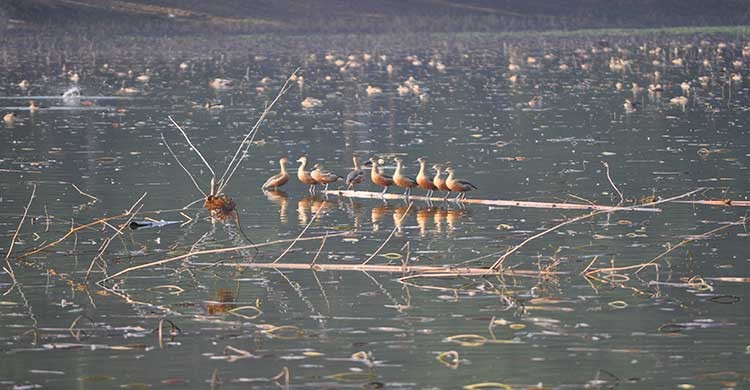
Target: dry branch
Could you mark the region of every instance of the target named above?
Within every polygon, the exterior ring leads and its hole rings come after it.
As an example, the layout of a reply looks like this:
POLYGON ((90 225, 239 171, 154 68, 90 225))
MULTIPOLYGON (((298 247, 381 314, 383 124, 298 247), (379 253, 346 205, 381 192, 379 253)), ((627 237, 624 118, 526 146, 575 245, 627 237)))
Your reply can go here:
POLYGON ((289 84, 299 70, 298 67, 287 79, 279 91, 277 95, 264 110, 251 130, 246 134, 230 162, 219 180, 219 187, 216 193, 221 193, 226 186, 233 175, 244 159, 249 148, 257 134, 259 128, 272 108, 278 101, 291 87, 289 84))
POLYGON ((674 245, 670 245, 668 249, 647 262, 638 265, 638 270, 634 272, 637 274, 647 267, 647 266, 655 264, 658 260, 680 247, 685 245, 693 241, 707 238, 711 235, 718 232, 734 226, 741 225, 745 225, 747 221, 745 217, 744 217, 739 220, 735 222, 729 223, 706 232, 697 236, 693 236, 685 239, 678 243, 674 245))
MULTIPOLYGON (((214 249, 197 251, 192 251, 188 253, 184 254, 127 268, 103 279, 96 283, 100 285, 107 281, 133 271, 165 264, 172 262, 189 258, 194 256, 210 254, 218 254, 268 246, 296 241, 301 241, 318 240, 326 237, 330 238, 340 236, 349 235, 349 232, 341 232, 343 233, 329 234, 326 236, 318 236, 301 238, 278 240, 257 244, 214 249)), ((300 264, 305 268, 310 268, 310 264, 300 264)), ((270 262, 266 268, 274 268, 270 262)), ((208 264, 209 265, 215 266, 215 263, 208 264)), ((249 264, 256 264, 254 263, 246 263, 249 264)))
POLYGON ((6 267, 3 268, 12 280, 12 283, 10 287, 2 296, 9 294, 17 284, 15 273, 9 259, 11 255, 17 238, 20 230, 23 224, 28 213, 30 207, 35 196, 36 184, 34 184, 32 190, 29 200, 26 207, 25 207, 23 215, 12 237, 9 247, 8 251, 5 257, 6 267))
MULTIPOLYGON (((644 205, 628 207, 620 207, 591 204, 538 202, 528 201, 502 200, 468 199, 462 199, 457 202, 469 204, 476 204, 490 206, 518 207, 531 208, 556 209, 583 210, 610 212, 626 211, 649 212, 661 212, 662 210, 658 208, 642 207, 644 205)), ((383 195, 379 192, 344 190, 330 190, 322 192, 323 194, 354 198, 377 199, 402 200, 407 199, 405 195, 387 193, 383 195)), ((427 201, 439 203, 445 200, 441 197, 435 197, 417 196, 413 195, 408 197, 409 200, 418 201, 427 201)))
MULTIPOLYGON (((564 272, 557 272, 530 270, 507 269, 502 271, 491 271, 486 268, 466 267, 436 266, 410 266, 394 265, 352 264, 335 264, 317 263, 311 268, 315 271, 357 271, 366 272, 399 273, 409 274, 409 273, 430 275, 435 274, 440 276, 444 276, 448 275, 456 277, 465 276, 487 276, 496 275, 509 276, 538 277, 542 274, 564 275, 564 272)), ((235 263, 223 262, 220 266, 233 267, 240 267, 252 269, 276 269, 309 270, 311 267, 309 263, 235 263)), ((213 263, 194 263, 198 266, 209 265, 213 265, 213 263)), ((314 238, 321 240, 323 236, 314 238)))

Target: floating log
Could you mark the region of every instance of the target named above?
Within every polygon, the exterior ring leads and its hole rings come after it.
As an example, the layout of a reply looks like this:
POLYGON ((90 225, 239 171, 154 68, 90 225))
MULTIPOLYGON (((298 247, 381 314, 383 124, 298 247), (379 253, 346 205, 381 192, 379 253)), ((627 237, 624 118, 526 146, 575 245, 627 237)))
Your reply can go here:
MULTIPOLYGON (((521 207, 530 208, 557 209, 583 210, 613 212, 624 211, 653 212, 661 212, 661 208, 648 207, 606 206, 593 204, 571 203, 558 203, 526 201, 506 200, 489 200, 468 198, 456 201, 450 198, 449 202, 454 202, 468 204, 476 204, 490 206, 521 207)), ((387 193, 383 195, 379 192, 358 191, 346 190, 329 190, 323 192, 324 194, 344 197, 378 199, 407 200, 406 196, 399 194, 391 194, 387 193)), ((443 202, 443 197, 436 197, 416 196, 413 195, 408 198, 409 200, 439 203, 443 202)))
POLYGON ((255 269, 282 269, 328 271, 351 271, 416 274, 428 277, 433 273, 436 277, 448 274, 452 276, 491 276, 496 275, 509 276, 538 277, 542 274, 551 275, 557 275, 568 274, 564 272, 508 269, 502 270, 492 270, 488 268, 471 267, 425 266, 360 264, 290 263, 235 262, 224 262, 214 263, 190 263, 196 266, 218 266, 239 267, 255 269))

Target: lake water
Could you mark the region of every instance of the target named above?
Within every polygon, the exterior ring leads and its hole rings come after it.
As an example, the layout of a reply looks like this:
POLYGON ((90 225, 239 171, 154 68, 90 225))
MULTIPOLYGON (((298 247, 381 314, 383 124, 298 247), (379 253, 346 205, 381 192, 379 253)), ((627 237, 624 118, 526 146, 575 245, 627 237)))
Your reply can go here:
MULTIPOLYGON (((706 189, 681 200, 748 200, 750 58, 742 56, 746 35, 665 35, 575 38, 483 36, 243 38, 209 40, 125 39, 90 46, 63 41, 57 46, 24 38, 10 39, 0 63, 0 113, 17 112, 15 123, 0 124, 0 207, 5 255, 35 184, 37 191, 10 257, 18 285, 4 272, 0 281, 0 341, 0 385, 4 388, 284 388, 285 379, 271 379, 287 367, 290 388, 392 388, 451 389, 491 381, 493 388, 745 388, 750 380, 747 230, 740 224, 748 209, 675 202, 659 203, 660 212, 625 211, 597 215, 562 227, 529 242, 504 261, 504 268, 541 272, 535 276, 423 278, 413 283, 441 288, 420 288, 399 282, 400 273, 245 268, 231 263, 272 262, 289 246, 288 242, 262 248, 203 255, 133 271, 99 286, 94 282, 126 268, 194 251, 248 245, 234 219, 213 222, 201 202, 179 209, 203 197, 164 146, 162 135, 206 192, 212 175, 167 117, 173 116, 220 177, 250 127, 297 66, 301 77, 274 107, 224 192, 235 200, 242 230, 253 243, 294 239, 310 223, 303 237, 330 235, 321 250, 321 240, 299 241, 283 258, 283 262, 310 263, 333 264, 360 264, 395 232, 371 263, 400 265, 407 252, 412 265, 489 267, 508 249, 534 235, 587 211, 414 202, 311 196, 295 176, 279 193, 265 193, 258 187, 278 169, 277 159, 288 155, 292 174, 303 154, 345 177, 353 156, 384 158, 386 172, 392 173, 394 155, 403 157, 408 175, 416 176, 420 155, 435 163, 451 163, 458 175, 479 187, 468 198, 611 205, 621 202, 602 162, 629 205, 677 196, 702 187, 706 189), (181 222, 160 228, 114 231, 124 218, 86 228, 42 252, 20 259, 15 257, 56 240, 75 226, 120 214, 147 192, 135 217, 181 222), (633 268, 585 278, 582 271, 645 263, 676 245, 681 245, 636 275, 633 268), (82 98, 71 101, 60 99, 78 73, 82 98), (219 91, 208 86, 214 78, 234 79, 234 88, 219 91), (111 242, 85 282, 87 271, 108 237, 111 242), (410 76, 419 87, 399 94, 410 76), (320 99, 319 107, 302 108, 306 98, 320 99), (637 103, 635 113, 624 110, 625 98, 637 103), (30 99, 44 107, 32 113, 27 108, 30 99), (382 93, 367 94, 367 85, 382 88, 382 93), (24 90, 17 85, 26 78, 32 86, 24 90), (206 101, 224 106, 206 110, 206 101), (685 95, 684 105, 669 103, 685 95)), ((360 190, 381 191, 367 181, 360 190)))

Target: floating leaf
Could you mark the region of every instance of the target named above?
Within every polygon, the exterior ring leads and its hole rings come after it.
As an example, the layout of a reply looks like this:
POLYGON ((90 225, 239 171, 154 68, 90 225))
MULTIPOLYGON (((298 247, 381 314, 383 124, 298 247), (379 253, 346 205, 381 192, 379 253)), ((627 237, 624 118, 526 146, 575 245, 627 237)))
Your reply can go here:
POLYGON ((262 315, 263 313, 258 307, 250 305, 246 305, 248 306, 243 306, 231 309, 226 312, 228 313, 249 320, 254 319, 262 315), (245 310, 249 310, 251 314, 245 314, 239 312, 245 310))
POLYGON ((628 307, 628 306, 627 302, 620 300, 616 301, 613 301, 608 303, 609 306, 615 309, 623 309, 628 307))
POLYGON ((379 255, 381 256, 388 259, 392 260, 401 259, 403 256, 401 254, 392 252, 391 253, 387 253, 379 255))

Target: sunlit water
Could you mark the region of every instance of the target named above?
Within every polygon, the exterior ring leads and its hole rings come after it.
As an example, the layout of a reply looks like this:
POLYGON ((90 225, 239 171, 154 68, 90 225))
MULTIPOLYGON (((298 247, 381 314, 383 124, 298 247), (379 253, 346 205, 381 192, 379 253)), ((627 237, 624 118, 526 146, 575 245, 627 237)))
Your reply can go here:
MULTIPOLYGON (((748 59, 741 57, 745 39, 726 37, 613 40, 606 46, 595 40, 503 40, 465 36, 446 43, 409 44, 390 37, 376 43, 346 41, 351 52, 324 37, 202 51, 200 45, 131 44, 136 50, 109 48, 95 55, 83 50, 66 58, 33 52, 4 57, 0 77, 1 112, 17 111, 17 120, 0 128, 0 203, 4 255, 35 183, 36 195, 12 252, 16 256, 61 237, 72 226, 121 213, 147 192, 139 217, 188 222, 155 229, 128 230, 114 239, 103 256, 109 276, 127 267, 195 251, 247 244, 233 221, 212 222, 199 203, 180 213, 172 211, 202 197, 163 145, 162 134, 206 191, 211 174, 166 116, 175 118, 220 177, 242 139, 296 66, 305 82, 296 82, 274 109, 224 192, 236 200, 243 232, 255 243, 295 237, 318 214, 304 236, 352 232, 349 236, 297 243, 282 261, 309 263, 320 249, 318 263, 355 264, 366 260, 395 229, 395 234, 372 263, 400 265, 408 250, 410 264, 442 266, 460 263, 487 268, 510 247, 583 211, 414 203, 408 211, 406 202, 311 196, 295 178, 278 193, 263 193, 258 187, 278 169, 277 158, 307 156, 344 176, 351 167, 351 155, 383 157, 391 173, 393 155, 402 156, 412 177, 417 173, 416 157, 451 165, 480 189, 469 197, 613 205, 621 201, 607 179, 604 160, 627 205, 678 195, 703 186, 711 189, 683 200, 718 199, 745 200, 748 193, 748 59), (81 99, 62 101, 71 71, 80 74, 81 99), (208 88, 217 76, 235 80, 235 87, 222 92, 208 88), (397 89, 412 75, 420 88, 401 95, 397 89), (609 68, 612 57, 633 60, 624 71, 609 68), (301 107, 308 96, 323 101, 319 107, 301 107), (637 112, 625 113, 625 98, 638 103, 637 112), (30 99, 45 107, 31 114, 26 107, 30 99), (686 95, 685 106, 669 104, 671 97, 686 95), (662 84, 663 92, 649 94, 648 84, 662 84), (367 85, 383 88, 382 94, 367 95, 367 85), (527 104, 535 95, 542 98, 537 108, 527 104), (24 78, 32 83, 26 91, 17 86, 24 78), (680 91, 681 82, 691 82, 689 93, 680 91), (207 111, 206 101, 224 105, 207 111), (133 94, 121 94, 122 87, 136 88, 133 94), (81 195, 72 184, 99 200, 81 195)), ((663 203, 660 212, 623 212, 601 215, 563 227, 527 244, 503 263, 507 268, 558 271, 535 277, 425 279, 416 283, 446 287, 438 291, 399 284, 400 274, 245 269, 215 262, 271 262, 289 245, 202 256, 136 271, 116 280, 115 294, 92 283, 104 277, 103 262, 96 262, 88 285, 83 277, 112 227, 95 226, 40 254, 12 262, 19 283, 0 299, 0 383, 9 388, 279 387, 272 378, 287 366, 292 388, 456 388, 478 382, 499 382, 515 388, 671 388, 689 384, 702 388, 743 388, 748 383, 748 263, 746 231, 739 225, 682 246, 659 260, 658 275, 651 267, 608 284, 581 276, 586 267, 626 266, 646 262, 685 239, 742 219, 745 208, 663 203), (181 331, 172 339, 166 320, 162 346, 157 331, 161 319, 169 319, 181 331), (478 344, 450 342, 451 335, 481 335, 478 344), (440 362, 439 353, 458 351, 459 361, 440 362), (253 354, 233 362, 230 346, 253 354), (227 309, 260 305, 261 313, 247 308, 233 315, 227 309), (297 326, 275 334, 268 326, 297 326), (686 282, 700 276, 709 286, 686 282), (372 355, 364 360, 352 355, 362 351, 372 355)), ((0 280, 3 293, 12 286, 5 273, 0 280)), ((380 191, 368 182, 360 189, 380 191)))

